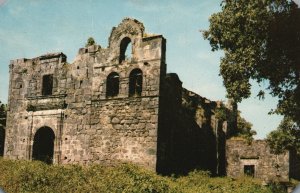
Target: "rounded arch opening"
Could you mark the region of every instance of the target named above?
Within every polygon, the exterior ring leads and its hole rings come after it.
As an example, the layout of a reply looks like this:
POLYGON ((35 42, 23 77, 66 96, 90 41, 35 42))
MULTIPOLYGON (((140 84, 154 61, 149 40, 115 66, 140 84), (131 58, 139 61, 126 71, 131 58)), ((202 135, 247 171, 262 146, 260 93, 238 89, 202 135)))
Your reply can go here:
POLYGON ((32 159, 34 160, 38 160, 44 162, 48 164, 52 164, 53 162, 54 149, 54 145, 55 135, 53 131, 50 127, 43 127, 39 129, 38 129, 34 136, 33 146, 32 153, 32 159))
POLYGON ((107 77, 106 90, 106 97, 113 97, 118 95, 119 93, 119 74, 115 72, 110 73, 107 77))
POLYGON ((141 96, 142 91, 143 77, 143 72, 138 68, 131 70, 129 77, 129 96, 141 96))
POLYGON ((124 60, 129 59, 131 58, 132 52, 132 46, 131 39, 128 37, 126 37, 122 39, 120 45, 120 50, 119 63, 122 63, 124 60))

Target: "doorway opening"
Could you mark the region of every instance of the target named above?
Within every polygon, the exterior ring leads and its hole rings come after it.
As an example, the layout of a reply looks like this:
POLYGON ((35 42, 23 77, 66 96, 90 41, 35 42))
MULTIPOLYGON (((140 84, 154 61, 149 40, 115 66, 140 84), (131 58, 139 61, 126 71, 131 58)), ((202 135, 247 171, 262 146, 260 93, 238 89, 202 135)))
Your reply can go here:
POLYGON ((48 164, 52 164, 53 163, 54 147, 54 143, 55 135, 52 129, 48 127, 43 127, 39 129, 38 129, 34 137, 32 157, 33 160, 37 160, 42 161, 48 164))

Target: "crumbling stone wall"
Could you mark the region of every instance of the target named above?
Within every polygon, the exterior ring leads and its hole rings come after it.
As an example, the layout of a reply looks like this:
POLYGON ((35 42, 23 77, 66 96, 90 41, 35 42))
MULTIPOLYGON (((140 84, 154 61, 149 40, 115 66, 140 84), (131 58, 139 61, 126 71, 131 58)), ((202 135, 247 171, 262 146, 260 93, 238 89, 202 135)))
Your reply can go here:
POLYGON ((10 68, 10 79, 9 102, 5 155, 10 158, 21 159, 31 159, 35 133, 41 128, 46 126, 51 128, 55 135, 53 163, 84 163, 97 162, 110 163, 116 161, 131 161, 154 169, 156 164, 158 116, 158 109, 160 89, 160 79, 165 76, 166 69, 165 60, 165 39, 160 35, 148 37, 144 37, 144 27, 142 23, 132 19, 124 19, 121 24, 112 30, 108 48, 102 48, 99 44, 80 49, 75 61, 71 64, 66 62, 66 56, 62 53, 47 54, 33 59, 20 59, 11 61, 10 68), (135 69, 139 69, 142 73, 142 92, 135 96, 129 96, 129 79, 130 72, 135 69), (107 76, 113 72, 117 73, 119 77, 119 92, 117 96, 110 97, 106 95, 107 76), (120 49, 121 41, 126 38, 132 43, 131 57, 120 60, 120 56, 124 50, 120 49), (46 80, 53 86, 50 90, 44 92, 46 80), (45 75, 50 77, 44 78, 45 75))
POLYGON ((160 108, 158 138, 158 161, 157 170, 161 173, 165 174, 174 173, 186 173, 196 168, 211 171, 213 174, 224 175, 224 148, 219 148, 225 146, 225 133, 221 124, 217 124, 218 120, 215 116, 215 111, 218 107, 217 102, 211 101, 194 93, 182 87, 182 83, 176 74, 171 73, 166 76, 163 86, 160 108))
POLYGON ((185 173, 196 168, 209 170, 216 174, 222 174, 224 170, 225 124, 224 120, 220 121, 215 115, 215 110, 219 103, 209 100, 183 88, 181 82, 176 74, 166 74, 165 54, 166 50, 166 41, 162 35, 144 35, 144 25, 136 20, 126 18, 118 26, 113 28, 109 40, 109 47, 103 48, 99 45, 90 45, 80 49, 73 63, 69 64, 66 57, 63 53, 50 53, 31 59, 22 59, 12 60, 10 64, 10 79, 5 156, 14 159, 47 159, 47 163, 65 164, 70 163, 97 163, 110 164, 121 161, 127 161, 148 167, 162 174, 179 173, 185 173), (48 141, 49 147, 39 148, 37 144, 42 145, 38 136, 48 141), (54 135, 54 141, 41 133, 47 131, 54 135))
POLYGON ((289 179, 289 166, 290 162, 289 157, 289 152, 284 152, 283 154, 275 155, 270 152, 270 148, 264 140, 255 140, 250 144, 246 141, 242 139, 231 139, 227 140, 226 147, 227 169, 227 175, 231 177, 236 177, 243 176, 245 171, 249 166, 253 167, 254 171, 254 177, 262 179, 266 181, 266 182, 273 181, 287 182, 289 179))

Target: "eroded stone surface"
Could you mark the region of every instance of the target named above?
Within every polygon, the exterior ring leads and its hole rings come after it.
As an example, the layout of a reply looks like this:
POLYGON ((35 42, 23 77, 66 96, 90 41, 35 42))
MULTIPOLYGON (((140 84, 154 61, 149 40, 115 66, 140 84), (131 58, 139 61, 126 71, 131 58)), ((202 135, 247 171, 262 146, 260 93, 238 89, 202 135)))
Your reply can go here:
POLYGON ((172 173, 187 172, 195 168, 210 170, 214 173, 221 174, 225 172, 225 133, 231 124, 217 119, 214 113, 220 103, 209 100, 183 88, 181 82, 176 74, 166 74, 166 64, 165 60, 166 46, 166 40, 160 35, 144 35, 144 25, 136 20, 126 18, 118 26, 113 28, 109 40, 109 48, 104 48, 99 45, 93 45, 80 49, 73 64, 68 63, 63 53, 50 53, 31 59, 22 59, 12 60, 10 66, 9 110, 8 110, 5 152, 6 157, 17 159, 32 159, 32 152, 36 132, 43 127, 51 128, 55 134, 54 145, 54 153, 48 156, 53 157, 53 163, 63 164, 72 163, 99 163, 112 164, 118 161, 128 161, 142 165, 162 173, 172 173), (131 41, 132 49, 126 57, 125 53, 126 47, 131 41), (115 85, 118 90, 110 89, 109 85, 115 85))
POLYGON ((253 167, 254 171, 253 176, 261 179, 267 182, 276 181, 287 182, 291 178, 299 178, 300 173, 300 169, 299 160, 295 160, 297 156, 292 152, 285 151, 284 153, 276 155, 270 152, 270 148, 264 140, 256 140, 251 143, 241 139, 233 139, 227 141, 226 149, 227 165, 227 175, 233 177, 237 177, 245 175, 245 171, 248 166, 253 167))

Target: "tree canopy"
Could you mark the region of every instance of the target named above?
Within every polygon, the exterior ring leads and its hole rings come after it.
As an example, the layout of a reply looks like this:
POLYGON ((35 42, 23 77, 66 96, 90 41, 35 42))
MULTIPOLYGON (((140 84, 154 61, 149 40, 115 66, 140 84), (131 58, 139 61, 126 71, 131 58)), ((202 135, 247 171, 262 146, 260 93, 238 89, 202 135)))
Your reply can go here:
POLYGON ((229 124, 233 124, 235 125, 231 125, 229 130, 227 132, 227 138, 235 137, 239 137, 248 140, 246 141, 251 141, 253 140, 253 136, 256 135, 256 131, 252 129, 252 123, 248 122, 246 119, 241 116, 241 112, 239 111, 232 110, 228 108, 224 107, 226 106, 222 104, 219 108, 215 110, 215 114, 217 118, 221 121, 228 121, 229 124))
POLYGON ((227 91, 227 97, 233 99, 237 102, 241 102, 242 99, 250 97, 251 93, 251 85, 250 80, 255 80, 260 84, 266 82, 268 86, 256 94, 261 98, 264 98, 265 89, 273 96, 279 97, 277 109, 272 112, 281 114, 292 118, 296 123, 300 124, 300 24, 300 10, 293 1, 283 0, 223 0, 221 4, 221 11, 212 15, 209 20, 210 24, 209 29, 203 32, 204 37, 209 41, 213 51, 220 50, 224 50, 224 56, 221 60, 220 67, 220 74, 223 78, 223 83, 227 91))
POLYGON ((282 121, 277 129, 277 130, 271 132, 267 137, 267 141, 270 146, 272 151, 275 153, 281 153, 285 150, 289 150, 296 151, 299 156, 300 154, 300 137, 299 139, 300 134, 300 130, 299 126, 296 125, 294 121, 293 121, 289 118, 285 117, 282 121))

